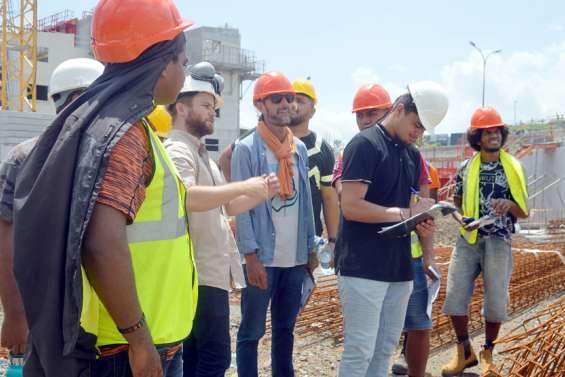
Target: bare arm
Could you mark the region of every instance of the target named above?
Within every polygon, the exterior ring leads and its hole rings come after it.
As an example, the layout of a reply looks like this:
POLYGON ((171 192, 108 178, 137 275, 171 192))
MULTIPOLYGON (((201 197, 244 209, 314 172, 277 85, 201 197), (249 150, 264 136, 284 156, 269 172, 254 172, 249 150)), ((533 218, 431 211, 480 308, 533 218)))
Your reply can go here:
POLYGON ((188 212, 201 212, 206 211, 226 205, 226 211, 229 202, 241 196, 245 195, 245 187, 244 182, 236 182, 217 186, 192 186, 187 189, 187 201, 186 206, 188 212))
POLYGON ((321 186, 321 193, 323 204, 323 208, 324 218, 329 239, 330 238, 336 238, 339 220, 340 211, 339 213, 338 197, 336 191, 332 187, 328 186, 321 186))
POLYGON ((351 182, 342 182, 342 189, 341 206, 344 217, 349 220, 367 223, 375 223, 398 222, 404 218, 408 217, 409 210, 396 207, 385 207, 369 202, 365 198, 368 188, 368 184, 361 182, 351 182))
POLYGON ((2 324, 1 337, 1 346, 10 349, 10 351, 16 354, 22 354, 25 352, 28 329, 25 314, 21 297, 18 290, 13 272, 13 225, 5 220, 0 220, 0 297, 5 316, 2 324))
POLYGON ((218 186, 194 186, 188 189, 188 196, 192 195, 191 199, 187 200, 187 210, 190 212, 206 211, 224 205, 227 216, 234 216, 248 211, 269 198, 279 193, 280 189, 280 185, 277 176, 264 176, 260 177, 253 177, 246 180, 218 186))
POLYGON ((243 195, 233 200, 225 206, 226 214, 229 216, 236 216, 240 214, 244 213, 254 208, 262 202, 268 198, 264 197, 254 197, 243 195))
POLYGON ((512 203, 510 207, 509 211, 514 217, 519 218, 527 218, 528 216, 528 214, 523 211, 522 210, 515 202, 511 201, 512 203))
MULTIPOLYGON (((83 264, 90 282, 116 324, 120 328, 127 328, 136 324, 142 316, 142 311, 137 294, 131 257, 126 236, 126 218, 122 213, 111 207, 101 204, 97 204, 94 209, 92 217, 87 230, 82 257, 83 264)), ((145 326, 129 334, 124 335, 130 346, 130 363, 134 376, 162 376, 160 360, 148 328, 145 326)))

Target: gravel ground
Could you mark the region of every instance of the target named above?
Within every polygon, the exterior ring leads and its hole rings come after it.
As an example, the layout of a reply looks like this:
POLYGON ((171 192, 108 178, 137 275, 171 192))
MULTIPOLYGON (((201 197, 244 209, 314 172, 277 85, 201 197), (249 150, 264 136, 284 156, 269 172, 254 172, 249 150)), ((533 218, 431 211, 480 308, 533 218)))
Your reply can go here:
MULTIPOLYGON (((340 358, 343 348, 341 344, 337 344, 329 334, 322 332, 305 337, 297 336, 295 340, 294 363, 297 377, 314 377, 336 376, 340 358)), ((457 234, 457 224, 448 217, 437 221, 438 232, 436 232, 435 247, 450 247, 454 245, 457 234)), ((441 376, 441 368, 451 357, 453 350, 453 346, 447 348, 434 351, 431 356, 428 363, 428 372, 431 377, 441 376)), ((519 325, 535 311, 541 310, 557 300, 553 298, 545 301, 515 316, 502 326, 501 335, 505 334, 519 325)), ((270 337, 266 335, 260 344, 259 357, 260 376, 270 376, 270 337)), ((238 300, 234 299, 231 306, 231 322, 232 350, 235 351, 235 339, 240 320, 240 310, 238 300)), ((472 338, 474 348, 477 354, 484 340, 484 336, 480 333, 472 338)), ((467 369, 466 377, 479 376, 479 367, 467 369)), ((235 353, 232 362, 233 367, 228 370, 226 376, 237 376, 235 368, 235 353)), ((0 377, 4 377, 5 360, 0 360, 0 377)), ((0 307, 0 324, 4 316, 0 307)), ((0 358, 3 353, 0 349, 0 358)), ((495 353, 495 363, 497 358, 495 353)))
MULTIPOLYGON (((297 377, 317 377, 336 376, 340 358, 343 348, 341 344, 336 344, 332 338, 322 333, 313 336, 303 337, 297 336, 295 341, 294 362, 297 377)), ((537 311, 542 310, 553 303, 565 293, 562 293, 528 309, 514 316, 504 324, 501 330, 501 337, 507 334, 513 329, 522 324, 524 320, 530 317, 537 311)), ((430 377, 441 377, 441 367, 447 363, 452 356, 453 346, 434 351, 430 357, 427 370, 430 377)), ((270 339, 267 335, 261 342, 259 352, 260 376, 270 376, 270 339)), ((232 305, 232 317, 231 321, 232 339, 234 339, 239 323, 239 309, 238 305, 232 305)), ((472 336, 472 343, 477 356, 484 341, 484 336, 481 332, 472 336)), ((480 370, 478 366, 466 370, 463 376, 468 377, 480 377, 480 370)), ((235 368, 230 368, 226 376, 233 377, 237 376, 235 368)), ((495 351, 494 361, 497 362, 497 356, 495 351)), ((232 350, 236 349, 232 341, 232 350)))

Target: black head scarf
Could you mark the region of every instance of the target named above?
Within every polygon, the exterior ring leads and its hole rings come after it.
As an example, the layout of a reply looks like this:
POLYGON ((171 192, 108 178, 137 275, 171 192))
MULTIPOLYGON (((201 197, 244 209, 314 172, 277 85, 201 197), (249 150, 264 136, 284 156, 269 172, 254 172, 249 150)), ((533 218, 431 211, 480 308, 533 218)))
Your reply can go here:
POLYGON ((162 71, 183 50, 185 43, 184 33, 180 33, 175 39, 158 43, 144 51, 136 60, 122 64, 108 64, 103 74, 78 98, 64 109, 46 129, 22 167, 16 185, 14 205, 14 272, 23 301, 31 336, 31 352, 26 367, 30 375, 59 376, 79 376, 85 368, 85 360, 93 360, 96 356, 94 347, 96 339, 94 335, 85 333, 79 325, 82 302, 82 286, 80 266, 80 253, 84 236, 113 147, 130 127, 153 109, 153 91, 162 71))

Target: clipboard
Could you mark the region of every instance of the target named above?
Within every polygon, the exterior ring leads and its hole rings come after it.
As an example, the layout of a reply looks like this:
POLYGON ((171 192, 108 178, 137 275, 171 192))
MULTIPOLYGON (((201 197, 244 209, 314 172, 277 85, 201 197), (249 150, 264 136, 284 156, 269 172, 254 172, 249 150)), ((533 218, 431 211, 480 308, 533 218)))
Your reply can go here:
POLYGON ((316 284, 314 276, 310 272, 306 267, 302 284, 302 290, 301 294, 300 307, 299 311, 301 312, 307 304, 315 288, 316 284))
POLYGON ((416 229, 416 225, 427 220, 436 218, 436 217, 449 215, 457 211, 456 207, 450 203, 446 202, 439 202, 426 211, 413 216, 401 222, 394 225, 382 228, 378 233, 379 235, 394 238, 399 238, 407 236, 416 229))

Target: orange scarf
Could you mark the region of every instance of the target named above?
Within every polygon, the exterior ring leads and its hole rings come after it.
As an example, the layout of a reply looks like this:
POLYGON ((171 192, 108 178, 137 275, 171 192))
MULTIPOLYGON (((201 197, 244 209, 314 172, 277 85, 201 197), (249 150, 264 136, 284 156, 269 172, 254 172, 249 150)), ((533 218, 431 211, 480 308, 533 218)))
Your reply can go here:
POLYGON ((273 152, 279 163, 277 175, 279 179, 281 187, 279 195, 284 201, 293 195, 293 165, 294 165, 292 156, 296 149, 292 133, 288 127, 284 128, 286 132, 285 140, 282 142, 271 132, 264 122, 260 122, 257 128, 257 131, 269 149, 273 152))

